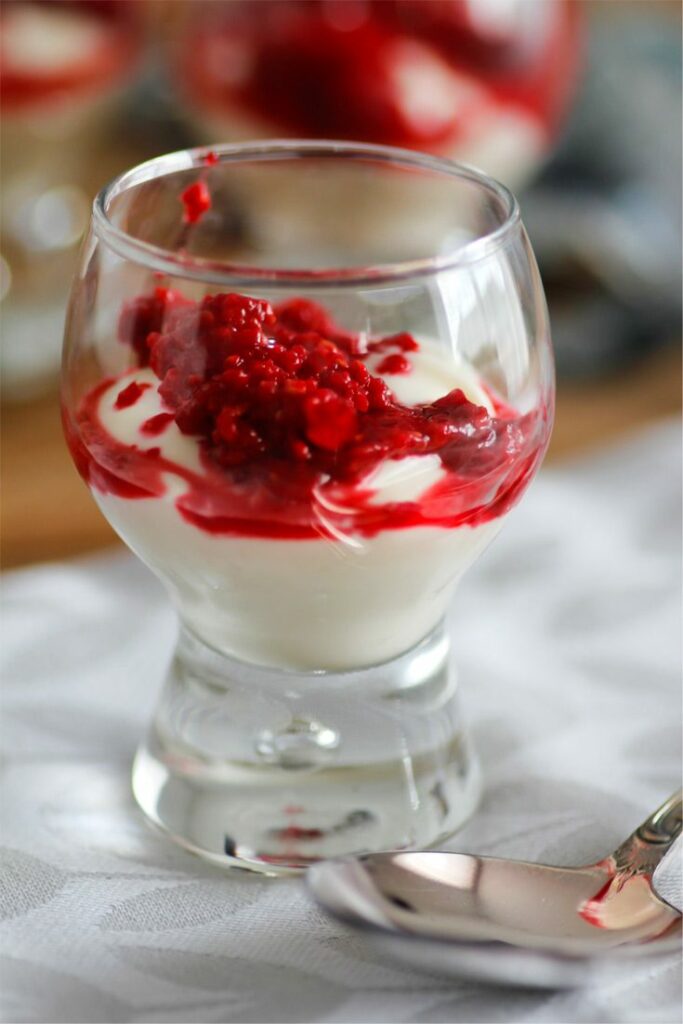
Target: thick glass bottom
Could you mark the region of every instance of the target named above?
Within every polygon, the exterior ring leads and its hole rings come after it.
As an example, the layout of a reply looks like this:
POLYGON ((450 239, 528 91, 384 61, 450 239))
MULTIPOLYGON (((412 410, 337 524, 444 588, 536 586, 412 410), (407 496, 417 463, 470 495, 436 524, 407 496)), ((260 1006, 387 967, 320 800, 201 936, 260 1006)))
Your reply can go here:
POLYGON ((133 769, 133 794, 149 819, 182 846, 218 864, 274 874, 296 873, 317 860, 380 850, 420 848, 442 841, 468 818, 477 804, 480 786, 478 768, 458 708, 457 685, 445 632, 440 628, 411 651, 387 663, 354 672, 297 674, 249 665, 216 653, 187 632, 182 632, 150 733, 138 752, 133 769))

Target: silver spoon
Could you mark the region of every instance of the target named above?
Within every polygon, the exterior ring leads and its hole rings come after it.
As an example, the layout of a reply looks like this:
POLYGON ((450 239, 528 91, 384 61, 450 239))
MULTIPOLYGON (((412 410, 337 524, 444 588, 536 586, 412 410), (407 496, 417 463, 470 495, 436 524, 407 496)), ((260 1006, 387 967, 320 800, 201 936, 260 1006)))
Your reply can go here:
POLYGON ((609 856, 595 864, 579 868, 562 868, 533 863, 445 852, 390 852, 318 863, 308 870, 307 880, 312 893, 325 908, 348 923, 365 928, 393 956, 437 972, 510 984, 556 987, 580 985, 597 966, 608 967, 649 955, 681 948, 681 914, 655 894, 651 883, 653 872, 682 830, 682 790, 659 808, 609 856))

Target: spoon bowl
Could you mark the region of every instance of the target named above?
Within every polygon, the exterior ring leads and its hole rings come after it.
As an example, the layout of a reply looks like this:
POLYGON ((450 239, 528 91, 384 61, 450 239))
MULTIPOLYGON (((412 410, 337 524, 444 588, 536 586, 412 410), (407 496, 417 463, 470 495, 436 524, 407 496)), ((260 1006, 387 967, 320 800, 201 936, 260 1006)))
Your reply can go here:
POLYGON ((527 862, 435 851, 383 853, 315 865, 308 873, 308 885, 323 907, 350 924, 368 928, 392 955, 432 970, 505 983, 551 987, 580 984, 598 962, 611 964, 680 948, 681 914, 657 895, 651 885, 654 870, 681 831, 682 809, 680 791, 648 818, 614 853, 593 865, 577 868, 561 868, 527 862))

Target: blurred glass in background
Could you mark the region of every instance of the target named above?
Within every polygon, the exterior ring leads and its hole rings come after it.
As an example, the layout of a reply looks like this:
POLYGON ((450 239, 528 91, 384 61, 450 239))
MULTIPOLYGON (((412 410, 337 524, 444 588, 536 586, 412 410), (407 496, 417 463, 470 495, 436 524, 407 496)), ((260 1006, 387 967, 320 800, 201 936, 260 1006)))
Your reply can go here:
POLYGON ((115 105, 132 79, 140 53, 135 4, 110 0, 55 0, 27 3, 3 0, 0 16, 0 56, 2 215, 1 255, 2 335, 1 359, 3 391, 7 398, 28 396, 52 378, 59 364, 65 300, 74 266, 74 256, 88 220, 92 187, 88 172, 96 142, 108 129, 115 105))
POLYGON ((172 69, 195 139, 208 142, 281 136, 349 139, 417 149, 474 163, 516 188, 531 173, 553 143, 574 90, 578 65, 579 9, 568 0, 291 0, 237 0, 227 3, 198 0, 186 4, 172 41, 172 69))

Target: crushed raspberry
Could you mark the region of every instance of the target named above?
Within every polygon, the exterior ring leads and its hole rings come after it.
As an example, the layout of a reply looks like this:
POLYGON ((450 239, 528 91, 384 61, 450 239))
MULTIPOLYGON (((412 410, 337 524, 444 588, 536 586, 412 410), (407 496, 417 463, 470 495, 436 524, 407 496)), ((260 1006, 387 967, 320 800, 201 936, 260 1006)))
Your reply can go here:
MULTIPOLYGON (((381 352, 385 372, 404 372, 419 344, 409 333, 370 339, 343 330, 321 306, 300 298, 273 307, 266 301, 238 294, 207 295, 197 303, 162 287, 123 306, 118 337, 130 345, 140 366, 149 366, 159 379, 158 391, 166 410, 143 422, 142 433, 157 436, 173 421, 181 432, 197 439, 203 470, 197 473, 172 461, 159 450, 118 443, 102 427, 98 410, 101 396, 113 383, 105 380, 86 395, 78 412, 78 431, 67 421, 67 436, 81 474, 95 487, 130 499, 164 495, 168 473, 184 478, 186 485, 176 503, 179 513, 192 525, 210 532, 297 539, 336 535, 351 530, 370 536, 382 530, 429 524, 444 527, 475 525, 506 512, 523 492, 542 456, 549 434, 550 416, 543 406, 523 416, 494 401, 495 413, 471 402, 459 388, 429 404, 403 406, 385 381, 367 368, 368 357, 381 352), (426 454, 439 455, 445 475, 415 502, 373 504, 367 477, 386 460, 426 454)), ((118 395, 132 402, 139 386, 134 382, 118 395)))
POLYGON ((156 436, 163 432, 170 423, 173 422, 174 416, 170 413, 160 413, 149 418, 142 423, 140 430, 143 433, 152 436, 156 436))
POLYGON ((211 207, 211 197, 207 184, 203 179, 199 179, 187 187, 181 194, 180 199, 184 208, 183 219, 185 223, 194 224, 198 222, 211 207))
POLYGON ((195 304, 186 299, 179 291, 158 286, 151 294, 140 296, 124 305, 118 321, 118 337, 120 341, 133 347, 140 365, 145 366, 149 364, 150 350, 147 340, 155 332, 172 330, 176 314, 189 308, 195 308, 195 304))
MULTIPOLYGON (((140 361, 148 363, 160 379, 159 392, 183 433, 202 437, 211 460, 226 469, 259 465, 273 475, 289 474, 292 462, 304 467, 305 486, 310 488, 319 474, 342 478, 359 473, 387 455, 399 451, 406 436, 414 438, 417 433, 398 430, 395 422, 412 413, 396 404, 389 388, 369 371, 357 354, 363 347, 358 337, 337 327, 323 308, 303 300, 292 300, 273 309, 269 303, 239 295, 223 294, 205 297, 199 304, 180 302, 176 293, 158 289, 150 299, 140 298, 124 308, 120 336, 127 336, 140 361)), ((418 433, 420 448, 425 446, 423 435, 418 433)))
POLYGON ((328 451, 335 452, 354 437, 357 427, 357 416, 353 402, 339 396, 330 390, 320 389, 317 392, 306 397, 304 406, 305 432, 308 440, 319 447, 328 451))
POLYGON ((343 482, 359 481, 385 459, 437 452, 445 465, 462 470, 500 456, 499 445, 510 440, 503 425, 498 429, 487 410, 470 402, 459 389, 428 405, 407 407, 400 404, 384 381, 370 372, 364 361, 370 353, 385 353, 379 372, 406 373, 412 368, 407 354, 420 347, 407 332, 373 340, 364 346, 358 336, 341 329, 321 306, 299 298, 273 307, 266 301, 235 294, 208 295, 197 304, 184 299, 175 292, 157 289, 152 296, 137 298, 123 309, 119 335, 128 339, 143 366, 147 362, 160 379, 159 393, 172 413, 153 418, 146 430, 163 429, 171 414, 182 433, 199 437, 211 462, 227 471, 261 475, 273 485, 310 492, 322 477, 343 482), (472 461, 480 446, 489 450, 472 461))
POLYGON ((390 375, 407 374, 412 370, 412 363, 402 354, 396 353, 387 356, 379 363, 376 369, 378 373, 390 375))
POLYGON ((203 161, 206 166, 215 166, 218 162, 218 156, 212 151, 208 151, 204 156, 203 161))
POLYGON ((128 408, 136 403, 146 389, 152 386, 147 383, 143 383, 131 382, 128 386, 123 389, 118 395, 115 402, 115 408, 120 409, 128 408))

